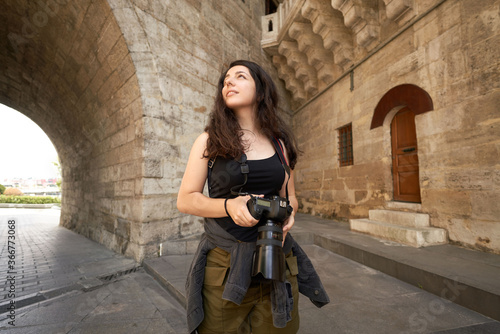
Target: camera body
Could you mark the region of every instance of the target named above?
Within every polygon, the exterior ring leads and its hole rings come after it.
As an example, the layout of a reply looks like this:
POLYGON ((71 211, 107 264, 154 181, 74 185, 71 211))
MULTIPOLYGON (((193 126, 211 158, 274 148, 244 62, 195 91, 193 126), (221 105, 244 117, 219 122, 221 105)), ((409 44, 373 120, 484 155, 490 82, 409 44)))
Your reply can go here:
POLYGON ((284 198, 277 196, 273 196, 269 198, 252 197, 247 203, 247 206, 251 214, 255 219, 260 220, 263 218, 273 221, 277 223, 282 223, 289 217, 293 210, 288 201, 284 198))
POLYGON ((267 280, 275 280, 284 282, 286 278, 286 272, 285 255, 282 248, 283 238, 283 234, 282 223, 289 217, 293 210, 287 199, 277 196, 273 196, 269 198, 252 197, 247 203, 247 206, 252 216, 256 219, 265 221, 264 224, 258 227, 258 237, 255 250, 252 271, 252 276, 258 277, 267 280))

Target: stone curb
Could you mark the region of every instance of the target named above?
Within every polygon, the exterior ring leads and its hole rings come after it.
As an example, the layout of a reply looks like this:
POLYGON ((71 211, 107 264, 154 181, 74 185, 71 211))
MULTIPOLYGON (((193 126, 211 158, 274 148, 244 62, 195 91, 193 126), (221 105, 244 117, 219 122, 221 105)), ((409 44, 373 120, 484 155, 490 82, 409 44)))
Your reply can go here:
POLYGON ((185 292, 180 290, 176 288, 174 284, 169 281, 168 278, 163 275, 155 269, 155 266, 150 264, 146 259, 142 264, 146 272, 152 277, 168 292, 186 309, 186 301, 185 292))

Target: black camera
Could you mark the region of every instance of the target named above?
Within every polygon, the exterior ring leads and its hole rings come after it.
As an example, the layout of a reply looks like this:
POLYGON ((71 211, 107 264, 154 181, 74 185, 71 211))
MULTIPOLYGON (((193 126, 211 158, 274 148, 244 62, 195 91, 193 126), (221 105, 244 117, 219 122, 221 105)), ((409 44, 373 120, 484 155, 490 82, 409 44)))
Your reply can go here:
POLYGON ((273 196, 270 198, 261 198, 252 196, 250 200, 247 202, 247 206, 251 214, 255 219, 260 220, 263 218, 275 221, 275 222, 282 223, 289 217, 293 210, 288 201, 284 198, 277 196, 273 196))
POLYGON ((252 216, 256 219, 265 221, 264 225, 258 226, 258 236, 254 258, 252 272, 252 276, 260 276, 265 279, 276 280, 284 282, 286 278, 285 256, 282 248, 283 236, 282 223, 289 217, 293 210, 287 199, 277 196, 273 196, 269 198, 252 197, 246 204, 252 216))

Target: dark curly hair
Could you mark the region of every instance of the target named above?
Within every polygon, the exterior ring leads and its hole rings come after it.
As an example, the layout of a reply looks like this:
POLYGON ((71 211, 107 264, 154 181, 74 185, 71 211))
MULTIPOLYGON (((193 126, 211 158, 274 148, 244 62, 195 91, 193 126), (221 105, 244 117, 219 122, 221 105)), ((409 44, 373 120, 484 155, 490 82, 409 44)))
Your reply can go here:
POLYGON ((227 69, 221 75, 218 82, 218 89, 213 108, 211 112, 209 122, 205 129, 209 136, 205 156, 207 158, 212 159, 218 156, 222 156, 226 158, 238 158, 243 154, 245 149, 241 141, 242 130, 233 111, 227 107, 222 95, 222 89, 224 85, 224 80, 228 70, 233 67, 240 65, 248 68, 252 77, 255 82, 256 90, 257 116, 256 125, 264 135, 271 139, 274 137, 282 140, 286 148, 290 166, 293 170, 297 161, 298 151, 295 139, 289 127, 281 118, 277 112, 279 102, 279 98, 275 84, 269 75, 257 64, 253 62, 245 60, 238 60, 231 63, 227 69))

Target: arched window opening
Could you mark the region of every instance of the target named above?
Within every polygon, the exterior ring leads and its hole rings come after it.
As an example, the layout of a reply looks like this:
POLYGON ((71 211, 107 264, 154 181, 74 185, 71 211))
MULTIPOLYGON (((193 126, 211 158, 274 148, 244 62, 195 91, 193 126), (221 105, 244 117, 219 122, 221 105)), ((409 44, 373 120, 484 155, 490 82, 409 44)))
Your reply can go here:
MULTIPOLYGON (((265 3, 265 15, 268 15, 276 12, 279 4, 279 2, 275 0, 266 0, 265 3)), ((268 31, 272 31, 272 28, 271 30, 268 31)))

